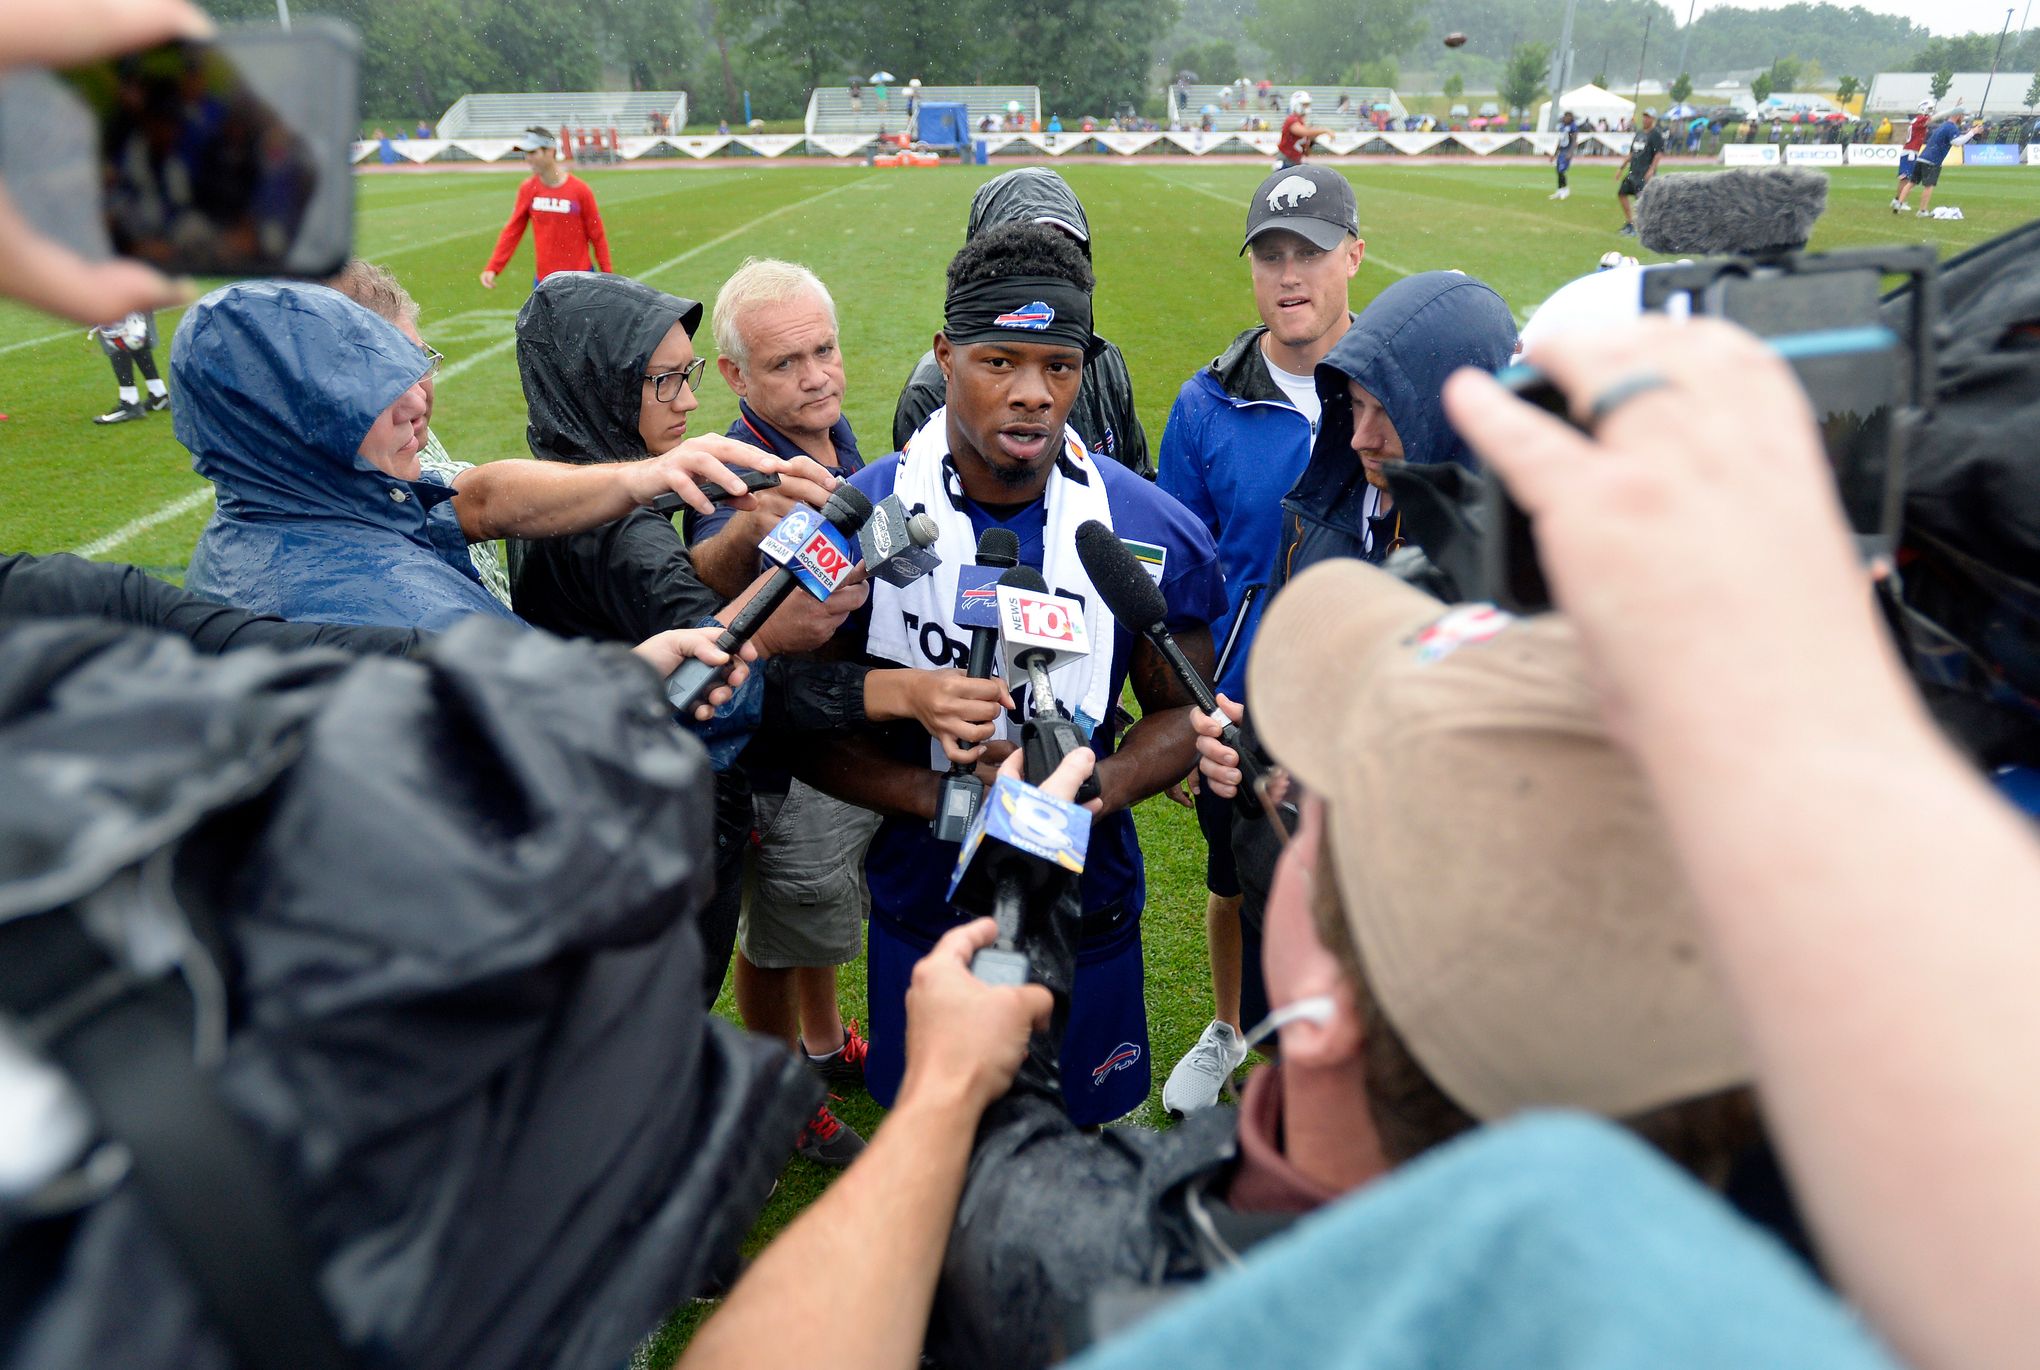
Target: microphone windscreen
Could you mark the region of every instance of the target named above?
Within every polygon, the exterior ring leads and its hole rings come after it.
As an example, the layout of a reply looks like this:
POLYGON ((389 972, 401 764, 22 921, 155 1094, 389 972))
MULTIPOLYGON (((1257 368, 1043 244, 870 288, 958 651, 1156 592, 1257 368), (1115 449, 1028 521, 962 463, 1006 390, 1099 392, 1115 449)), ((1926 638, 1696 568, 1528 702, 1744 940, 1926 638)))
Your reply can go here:
POLYGON ((1087 520, 1075 532, 1078 555, 1095 588, 1116 620, 1137 633, 1164 622, 1167 616, 1167 603, 1160 589, 1132 552, 1110 528, 1097 520, 1087 520))
POLYGON ((856 533, 872 515, 875 506, 861 490, 846 482, 830 494, 821 511, 822 516, 842 532, 848 534, 856 533))
POLYGON ((1017 565, 1019 554, 1019 543, 1017 535, 1010 529, 998 527, 988 528, 981 536, 977 544, 976 565, 990 567, 1011 567, 1017 565))
POLYGON ((909 540, 916 548, 926 548, 935 544, 939 537, 939 527, 930 515, 923 513, 913 514, 908 520, 906 527, 909 540))
POLYGON ((1735 168, 1719 172, 1667 175, 1653 178, 1638 197, 1634 212, 1639 241, 1654 253, 1685 256, 1749 255, 1804 247, 1826 205, 1828 175, 1807 168, 1735 168))
POLYGON ((1002 573, 998 584, 1034 593, 1043 594, 1048 593, 1048 587, 1040 572, 1030 567, 1016 565, 1002 573))

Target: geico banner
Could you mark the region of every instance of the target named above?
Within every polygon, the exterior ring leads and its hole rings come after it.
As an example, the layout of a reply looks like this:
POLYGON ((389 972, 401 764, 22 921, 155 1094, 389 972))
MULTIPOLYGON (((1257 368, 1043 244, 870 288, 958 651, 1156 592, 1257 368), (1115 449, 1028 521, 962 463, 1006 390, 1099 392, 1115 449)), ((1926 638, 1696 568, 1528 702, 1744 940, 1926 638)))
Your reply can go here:
POLYGON ((1852 143, 1845 147, 1845 160, 1848 165, 1875 165, 1895 168, 1904 154, 1902 146, 1895 144, 1864 144, 1852 143))
POLYGON ((1792 144, 1785 147, 1785 161, 1790 165, 1824 167, 1839 166, 1844 164, 1843 146, 1836 144, 1792 144))
POLYGON ((2014 166, 2020 163, 2021 148, 2014 144, 1970 144, 1961 149, 1963 156, 1963 164, 1969 166, 2014 166))
POLYGON ((1777 145, 1764 144, 1728 143, 1723 145, 1722 154, 1724 166, 1765 166, 1776 165, 1780 159, 1777 145))

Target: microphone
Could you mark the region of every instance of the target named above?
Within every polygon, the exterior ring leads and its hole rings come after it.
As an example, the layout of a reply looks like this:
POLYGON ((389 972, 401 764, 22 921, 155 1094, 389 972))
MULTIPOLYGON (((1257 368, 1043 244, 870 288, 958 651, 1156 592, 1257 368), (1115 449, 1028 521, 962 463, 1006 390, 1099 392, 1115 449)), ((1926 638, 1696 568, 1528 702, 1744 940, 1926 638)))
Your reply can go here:
POLYGON ((951 905, 975 914, 989 910, 998 925, 998 942, 975 953, 971 972, 986 983, 1012 985, 1027 983, 1030 961, 1017 944, 1028 898, 1056 898, 1061 882, 1082 874, 1092 819, 1087 809, 1048 795, 1035 785, 1001 775, 991 790, 962 846, 947 890, 951 905))
MULTIPOLYGON (((1165 627, 1167 603, 1159 587, 1113 530, 1097 520, 1086 520, 1075 533, 1078 555, 1095 589, 1117 622, 1152 643, 1199 709, 1224 719, 1212 690, 1165 627)), ((1259 784, 1261 773, 1237 725, 1226 720, 1219 739, 1236 753, 1244 782, 1251 787, 1259 784)))
POLYGON ((925 513, 910 514, 896 494, 881 500, 857 540, 869 576, 903 588, 941 563, 939 556, 930 550, 940 535, 935 519, 925 513))
MULTIPOLYGON (((971 632, 967 674, 976 679, 990 679, 998 666, 997 655, 999 644, 996 580, 1001 571, 1018 565, 1018 537, 1008 529, 994 527, 980 535, 975 566, 959 567, 957 598, 953 616, 956 627, 971 632)), ((953 763, 943 782, 931 828, 938 841, 961 843, 975 818, 985 791, 972 763, 953 763)))
POLYGON ((1736 168, 1727 171, 1653 178, 1636 200, 1635 219, 1640 243, 1651 251, 1674 256, 1771 256, 1804 248, 1827 202, 1828 182, 1826 174, 1803 167, 1736 168))
MULTIPOLYGON (((1074 600, 1049 594, 1041 574, 1023 565, 1004 572, 997 587, 1006 679, 1016 698, 1023 684, 1028 690, 1029 714, 1022 727, 1023 774, 1033 784, 1045 780, 1069 753, 1087 744, 1074 723, 1059 710, 1048 674, 1061 665, 1089 654, 1088 634, 1082 609, 1074 600)), ((1099 796, 1095 771, 1077 792, 1080 803, 1099 796)))
MULTIPOLYGON (((837 487, 819 512, 803 505, 792 509, 760 542, 759 551, 778 566, 763 588, 748 601, 719 636, 715 645, 733 657, 796 587, 823 601, 854 571, 857 561, 850 548, 851 539, 874 511, 870 499, 847 482, 837 487)), ((667 679, 667 696, 684 718, 691 718, 694 708, 728 670, 692 657, 667 679)))

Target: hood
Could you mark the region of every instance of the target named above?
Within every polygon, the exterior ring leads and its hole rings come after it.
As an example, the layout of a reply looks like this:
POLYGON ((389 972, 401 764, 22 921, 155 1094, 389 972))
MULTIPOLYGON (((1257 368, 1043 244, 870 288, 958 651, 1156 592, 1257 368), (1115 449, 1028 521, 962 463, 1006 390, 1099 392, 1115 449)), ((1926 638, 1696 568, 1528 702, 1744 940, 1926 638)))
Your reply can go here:
POLYGON ((254 281, 237 283, 211 293, 191 308, 174 335, 170 363, 175 437, 192 453, 194 470, 215 484, 223 510, 243 514, 320 515, 391 522, 390 477, 357 455, 361 441, 381 413, 427 372, 426 356, 392 325, 330 288, 302 282, 254 281))
POLYGON ((1325 409, 1311 464, 1326 450, 1345 456, 1353 432, 1347 382, 1356 381, 1381 402, 1395 428, 1410 465, 1450 463, 1472 468, 1476 460, 1444 416, 1441 392, 1445 378, 1464 365, 1495 372, 1508 362, 1516 342, 1516 324, 1504 300, 1488 285, 1460 272, 1436 271, 1409 277, 1381 292, 1317 367, 1316 378, 1325 409))
POLYGON ((1085 212, 1074 192, 1057 172, 1043 167, 1025 167, 1005 173, 984 184, 974 196, 967 226, 967 240, 974 239, 985 229, 1006 224, 1037 222, 1051 219, 1074 230, 1087 259, 1091 256, 1090 233, 1085 212))
POLYGON ((659 291, 628 278, 606 273, 566 272, 546 276, 527 301, 516 322, 517 356, 528 416, 527 441, 535 457, 576 462, 640 460, 647 455, 637 424, 646 362, 676 322, 692 337, 703 314, 701 303, 659 291))
POLYGON ((1508 307, 1491 287, 1461 272, 1441 271, 1409 276, 1380 293, 1317 367, 1316 378, 1325 409, 1305 472, 1284 502, 1285 508, 1358 539, 1364 503, 1359 497, 1365 474, 1350 450, 1352 420, 1347 381, 1356 381, 1380 401, 1396 429, 1409 465, 1453 464, 1472 470, 1475 458, 1445 418, 1440 392, 1445 379, 1460 366, 1476 366, 1494 373, 1507 363, 1514 350, 1517 329, 1508 307))

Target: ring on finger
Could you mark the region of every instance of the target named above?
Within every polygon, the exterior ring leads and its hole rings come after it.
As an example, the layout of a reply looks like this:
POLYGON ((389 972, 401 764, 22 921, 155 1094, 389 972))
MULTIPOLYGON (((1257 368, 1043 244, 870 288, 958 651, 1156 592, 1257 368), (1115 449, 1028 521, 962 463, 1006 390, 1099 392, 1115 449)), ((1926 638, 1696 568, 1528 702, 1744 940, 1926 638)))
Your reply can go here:
POLYGON ((1635 398, 1657 390, 1670 388, 1673 384, 1666 376, 1653 370, 1635 373, 1615 382, 1596 396, 1589 407, 1587 425, 1590 431, 1597 429, 1614 411, 1635 398))

